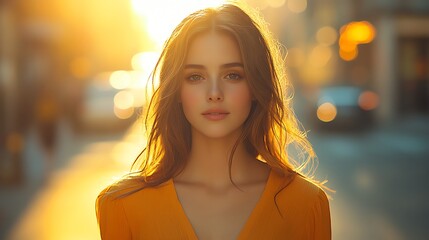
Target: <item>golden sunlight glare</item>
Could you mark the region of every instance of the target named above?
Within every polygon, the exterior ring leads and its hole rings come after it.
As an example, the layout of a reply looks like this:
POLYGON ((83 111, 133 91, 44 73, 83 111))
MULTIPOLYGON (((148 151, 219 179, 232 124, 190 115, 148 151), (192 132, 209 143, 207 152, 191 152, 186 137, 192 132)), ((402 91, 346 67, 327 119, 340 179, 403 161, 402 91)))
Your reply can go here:
POLYGON ((132 66, 134 70, 136 70, 150 72, 155 66, 160 54, 157 52, 142 52, 135 54, 132 58, 132 66))
POLYGON ((129 87, 131 81, 130 74, 126 71, 120 70, 112 73, 109 78, 109 82, 112 87, 116 89, 124 89, 129 87))
POLYGON ((140 19, 151 39, 156 43, 158 50, 159 50, 176 25, 186 16, 196 10, 212 6, 217 6, 225 2, 225 0, 189 0, 185 1, 169 0, 158 0, 154 1, 140 0, 131 0, 131 5, 134 12, 140 19))

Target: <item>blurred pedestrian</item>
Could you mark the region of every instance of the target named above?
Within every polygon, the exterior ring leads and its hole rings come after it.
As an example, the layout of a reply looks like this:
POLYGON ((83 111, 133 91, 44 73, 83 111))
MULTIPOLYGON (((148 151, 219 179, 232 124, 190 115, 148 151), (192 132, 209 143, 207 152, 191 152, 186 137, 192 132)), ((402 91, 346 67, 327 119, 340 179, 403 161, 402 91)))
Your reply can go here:
POLYGON ((279 46, 269 33, 265 24, 255 12, 240 5, 227 4, 214 8, 207 8, 191 14, 178 25, 165 45, 155 72, 160 79, 160 84, 151 101, 145 121, 151 126, 147 147, 134 164, 140 163, 138 171, 102 191, 97 200, 97 213, 102 239, 317 239, 322 240, 331 238, 329 203, 321 184, 303 174, 300 167, 309 163, 313 154, 310 144, 299 128, 291 108, 289 95, 282 91, 283 85, 290 92, 291 88, 286 82, 279 46), (284 149, 291 143, 297 144, 309 157, 304 159, 302 165, 295 165, 284 149))
POLYGON ((35 117, 36 129, 39 140, 44 156, 44 177, 46 181, 50 176, 55 164, 55 150, 57 146, 58 127, 60 116, 60 108, 59 99, 55 91, 54 87, 50 86, 43 86, 38 93, 35 104, 35 117))

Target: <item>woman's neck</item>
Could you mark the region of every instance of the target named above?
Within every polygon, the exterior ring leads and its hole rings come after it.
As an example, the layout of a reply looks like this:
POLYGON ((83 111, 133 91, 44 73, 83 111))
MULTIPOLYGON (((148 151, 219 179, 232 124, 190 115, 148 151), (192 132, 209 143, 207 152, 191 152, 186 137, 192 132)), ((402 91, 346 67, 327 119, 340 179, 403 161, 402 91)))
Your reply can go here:
MULTIPOLYGON (((234 146, 238 138, 238 134, 234 134, 223 138, 210 138, 193 131, 192 138, 192 146, 186 167, 175 179, 177 181, 197 183, 221 188, 232 184, 229 173, 229 159, 234 146)), ((232 178, 235 183, 239 185, 248 183, 255 180, 256 182, 255 176, 261 176, 261 171, 267 174, 267 167, 247 152, 243 143, 239 143, 234 153, 232 161, 231 172, 232 178)))

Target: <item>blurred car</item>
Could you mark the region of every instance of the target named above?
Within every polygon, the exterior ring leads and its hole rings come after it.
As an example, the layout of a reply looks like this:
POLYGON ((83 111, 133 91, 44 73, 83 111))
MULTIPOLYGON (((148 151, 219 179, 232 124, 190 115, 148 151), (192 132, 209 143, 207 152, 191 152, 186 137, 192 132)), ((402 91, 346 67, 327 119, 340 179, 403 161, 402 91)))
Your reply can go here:
POLYGON ((378 95, 374 92, 354 86, 328 86, 320 89, 318 97, 311 114, 312 118, 315 122, 316 128, 330 130, 355 130, 367 128, 373 125, 374 119, 373 115, 374 109, 376 109, 378 105, 378 95))
POLYGON ((95 80, 89 82, 84 92, 83 106, 80 115, 80 124, 84 131, 110 132, 121 131, 129 127, 135 119, 134 116, 135 115, 134 111, 125 118, 121 116, 121 109, 118 109, 115 105, 115 98, 121 91, 110 86, 108 80, 93 79, 95 80))

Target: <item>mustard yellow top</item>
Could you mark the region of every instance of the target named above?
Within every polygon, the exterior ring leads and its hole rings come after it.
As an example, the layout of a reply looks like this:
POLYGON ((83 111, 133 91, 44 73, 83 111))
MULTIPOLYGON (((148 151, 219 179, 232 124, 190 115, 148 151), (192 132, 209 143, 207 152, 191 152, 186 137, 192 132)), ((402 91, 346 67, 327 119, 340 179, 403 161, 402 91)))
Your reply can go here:
MULTIPOLYGON (((320 240, 331 239, 331 228, 329 202, 323 190, 299 175, 295 176, 292 181, 285 178, 275 172, 271 171, 264 190, 258 202, 240 233, 238 239, 248 240, 253 239, 315 239, 320 240)), ((96 200, 96 212, 102 240, 119 239, 123 240, 130 239, 198 239, 178 199, 172 178, 166 182, 157 187, 146 188, 123 198, 116 197, 127 191, 119 190, 120 191, 111 190, 116 187, 109 187, 102 191, 96 200)), ((121 186, 121 190, 128 187, 121 186)))

